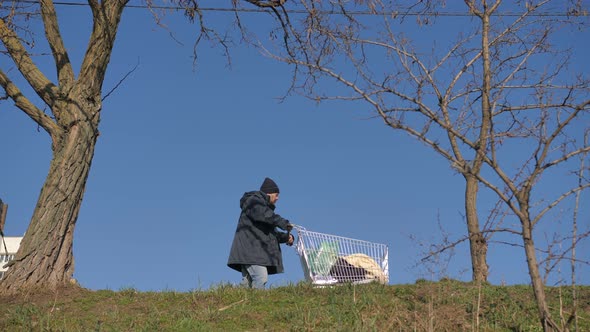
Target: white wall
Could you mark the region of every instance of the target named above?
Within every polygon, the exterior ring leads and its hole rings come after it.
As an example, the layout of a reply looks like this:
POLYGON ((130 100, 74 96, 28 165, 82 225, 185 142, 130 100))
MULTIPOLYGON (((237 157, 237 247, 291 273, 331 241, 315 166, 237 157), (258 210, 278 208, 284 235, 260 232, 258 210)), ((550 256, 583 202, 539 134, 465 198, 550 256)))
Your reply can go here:
POLYGON ((5 237, 0 239, 0 279, 7 268, 3 267, 11 260, 14 259, 14 256, 18 250, 22 239, 22 237, 5 237))

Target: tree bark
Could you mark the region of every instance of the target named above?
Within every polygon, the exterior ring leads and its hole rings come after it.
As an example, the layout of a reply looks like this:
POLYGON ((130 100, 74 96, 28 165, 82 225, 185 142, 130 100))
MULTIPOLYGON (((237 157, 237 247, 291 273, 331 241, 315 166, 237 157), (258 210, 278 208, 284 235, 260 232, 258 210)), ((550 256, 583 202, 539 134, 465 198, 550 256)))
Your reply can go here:
POLYGON ((19 289, 40 287, 54 289, 70 284, 74 269, 73 246, 73 239, 74 229, 83 197, 97 138, 97 132, 94 124, 82 120, 72 125, 63 138, 55 151, 45 183, 41 191, 39 199, 28 229, 24 237, 12 267, 8 271, 3 281, 5 292, 10 293, 19 289))
POLYGON ((475 176, 467 174, 465 177, 466 181, 465 196, 465 203, 466 219, 469 237, 471 259, 472 265, 472 280, 478 282, 486 282, 489 274, 487 260, 487 250, 488 248, 487 241, 480 229, 479 221, 477 211, 477 201, 479 186, 478 180, 475 176))
POLYGON ((538 266, 532 232, 533 227, 530 219, 525 217, 521 219, 523 230, 522 236, 528 269, 532 284, 533 290, 541 324, 545 332, 556 331, 560 331, 560 329, 552 319, 550 313, 546 300, 544 284, 541 278, 538 266))
POLYGON ((477 10, 474 2, 466 2, 472 12, 482 20, 482 37, 481 41, 482 49, 481 53, 482 59, 482 70, 483 76, 481 90, 481 123, 474 159, 471 165, 466 163, 463 174, 466 180, 465 197, 465 207, 470 246, 473 276, 472 274, 472 280, 478 282, 487 282, 488 273, 487 256, 487 241, 480 228, 477 211, 477 201, 479 186, 477 175, 480 174, 490 136, 490 132, 492 117, 490 98, 491 92, 491 67, 489 34, 490 30, 490 17, 496 10, 500 2, 496 2, 492 7, 488 7, 487 3, 483 1, 483 7, 481 11, 477 10))

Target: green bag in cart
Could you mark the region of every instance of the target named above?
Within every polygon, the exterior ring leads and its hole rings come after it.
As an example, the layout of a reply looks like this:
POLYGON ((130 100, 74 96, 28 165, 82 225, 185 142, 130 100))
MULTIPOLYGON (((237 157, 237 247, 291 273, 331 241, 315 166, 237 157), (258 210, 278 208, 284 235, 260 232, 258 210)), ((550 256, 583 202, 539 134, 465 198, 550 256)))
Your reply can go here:
POLYGON ((317 249, 309 250, 308 259, 309 263, 310 271, 313 275, 320 275, 325 276, 329 275, 330 270, 333 265, 336 261, 338 257, 339 249, 338 243, 334 242, 322 242, 317 249))

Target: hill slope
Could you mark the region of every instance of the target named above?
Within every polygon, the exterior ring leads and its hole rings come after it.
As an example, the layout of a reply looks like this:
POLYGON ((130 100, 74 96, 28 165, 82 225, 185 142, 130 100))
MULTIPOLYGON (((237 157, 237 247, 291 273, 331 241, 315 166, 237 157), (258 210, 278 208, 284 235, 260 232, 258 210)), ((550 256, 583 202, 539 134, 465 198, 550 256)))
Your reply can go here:
MULTIPOLYGON (((422 281, 412 285, 346 285, 329 288, 315 288, 305 283, 261 291, 237 288, 229 285, 221 285, 209 290, 180 293, 171 291, 155 292, 139 292, 133 289, 91 291, 80 289, 64 290, 56 294, 38 293, 0 299, 0 330, 5 331, 279 331, 520 331, 541 331, 531 288, 527 286, 482 286, 450 280, 435 283, 422 281)), ((569 318, 572 311, 571 287, 547 288, 553 318, 557 321, 569 318)), ((590 331, 590 286, 578 286, 578 331, 590 331)))

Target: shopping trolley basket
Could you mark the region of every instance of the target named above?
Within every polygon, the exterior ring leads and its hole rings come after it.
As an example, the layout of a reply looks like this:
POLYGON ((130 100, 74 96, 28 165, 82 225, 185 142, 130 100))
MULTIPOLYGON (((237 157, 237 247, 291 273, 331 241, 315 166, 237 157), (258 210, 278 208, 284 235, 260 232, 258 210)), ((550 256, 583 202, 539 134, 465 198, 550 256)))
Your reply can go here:
POLYGON ((385 284, 389 282, 388 259, 388 247, 384 244, 375 243, 333 235, 309 231, 298 225, 294 225, 294 229, 297 231, 298 237, 295 248, 300 258, 306 280, 310 281, 316 285, 328 285, 342 283, 356 283, 379 282, 385 284))

